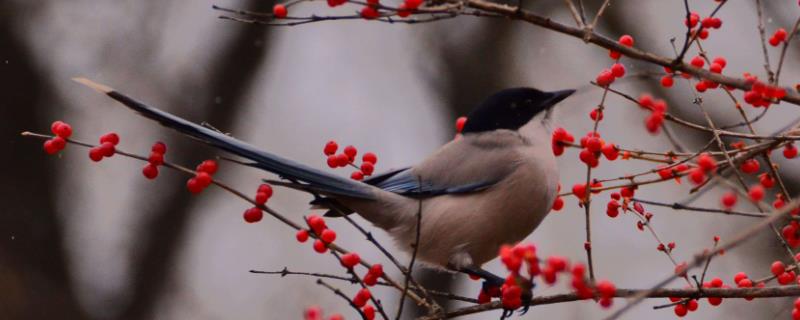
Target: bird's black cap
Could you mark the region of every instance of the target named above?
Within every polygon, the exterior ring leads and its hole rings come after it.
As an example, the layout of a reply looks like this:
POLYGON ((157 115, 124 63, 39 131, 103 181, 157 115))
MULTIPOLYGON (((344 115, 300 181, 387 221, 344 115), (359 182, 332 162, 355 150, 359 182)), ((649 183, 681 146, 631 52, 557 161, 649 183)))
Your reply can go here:
POLYGON ((522 87, 502 90, 490 96, 468 115, 468 119, 462 131, 463 134, 491 131, 501 129, 516 130, 523 126, 541 112, 545 111, 572 94, 576 90, 566 90, 546 92, 531 88, 522 87))

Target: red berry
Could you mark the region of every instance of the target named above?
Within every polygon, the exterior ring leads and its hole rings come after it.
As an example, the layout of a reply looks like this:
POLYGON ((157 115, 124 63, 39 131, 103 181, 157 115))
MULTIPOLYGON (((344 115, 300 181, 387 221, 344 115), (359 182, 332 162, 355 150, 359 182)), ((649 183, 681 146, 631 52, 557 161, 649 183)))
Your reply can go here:
POLYGON ((666 75, 661 78, 661 85, 668 88, 673 86, 674 85, 674 81, 672 76, 670 75, 666 75))
POLYGON ((718 64, 721 68, 725 68, 727 64, 727 60, 723 57, 717 57, 712 60, 713 65, 714 64, 718 64))
POLYGON ((60 136, 56 136, 51 139, 53 147, 54 147, 59 150, 63 150, 66 146, 66 140, 60 136))
POLYGON ((153 165, 155 166, 162 165, 164 161, 164 155, 161 153, 152 152, 148 158, 148 162, 153 165))
POLYGON ((355 180, 360 181, 364 179, 364 173, 361 171, 354 171, 351 175, 351 179, 355 180))
POLYGON ((603 154, 608 160, 612 161, 617 159, 619 155, 619 149, 613 144, 609 143, 604 145, 603 146, 601 150, 603 154))
POLYGON ((785 40, 787 36, 787 32, 785 29, 781 28, 778 28, 773 35, 773 37, 777 39, 780 43, 781 42, 785 40))
POLYGON ((772 36, 768 41, 768 43, 772 46, 778 46, 780 44, 781 40, 774 36, 772 36))
POLYGON ((350 145, 348 145, 348 146, 344 148, 344 154, 348 156, 349 162, 353 162, 354 161, 357 154, 357 150, 354 146, 350 145))
POLYGON ((692 311, 693 312, 697 310, 698 306, 697 300, 692 299, 687 302, 687 307, 688 311, 692 311))
POLYGON ((704 153, 699 156, 697 162, 698 166, 704 171, 708 172, 712 172, 716 171, 717 165, 717 164, 713 157, 712 157, 708 154, 704 153))
POLYGON ((716 63, 712 63, 709 68, 709 72, 710 71, 713 73, 721 73, 723 68, 722 66, 716 63))
POLYGON ((371 176, 374 171, 374 167, 373 163, 369 162, 363 162, 360 168, 364 175, 369 176, 370 174, 371 176))
POLYGON ((609 69, 605 69, 600 72, 596 79, 596 83, 600 86, 604 87, 609 85, 614 82, 615 78, 611 70, 609 69))
POLYGON ((362 279, 365 285, 370 286, 374 286, 378 281, 378 277, 370 274, 369 273, 362 279))
POLYGON ((306 229, 302 229, 296 232, 296 240, 301 243, 303 243, 307 241, 309 237, 309 234, 307 230, 306 229))
POLYGON ((341 261, 342 265, 349 269, 353 268, 355 266, 360 262, 360 258, 358 254, 354 253, 350 252, 352 253, 348 253, 341 256, 341 261))
POLYGON ((575 184, 572 189, 573 194, 580 200, 581 200, 585 199, 586 195, 586 185, 584 184, 575 184))
POLYGON ((257 190, 258 193, 264 193, 268 196, 266 197, 270 199, 273 194, 273 188, 268 184, 260 184, 257 190))
POLYGON ((722 196, 721 201, 722 205, 727 209, 731 209, 732 208, 736 205, 737 199, 737 194, 734 192, 728 191, 730 192, 727 192, 722 196))
POLYGON ((423 0, 405 0, 403 4, 405 4, 407 9, 416 9, 423 4, 423 0))
POLYGON ((699 56, 695 56, 690 62, 691 65, 697 67, 697 68, 701 68, 704 66, 705 62, 703 58, 699 56))
POLYGON ((456 131, 457 133, 461 133, 462 132, 467 120, 467 117, 461 116, 463 117, 459 117, 456 121, 456 131))
POLYGON ((103 150, 99 147, 92 147, 89 152, 89 156, 92 161, 98 162, 102 160, 103 156, 103 150))
POLYGON ((61 123, 56 125, 56 123, 50 127, 52 128, 53 133, 59 137, 66 139, 70 137, 72 133, 72 129, 70 125, 66 123, 62 122, 61 123))
POLYGON ((777 280, 780 285, 787 285, 792 283, 796 279, 796 275, 793 271, 791 272, 785 272, 777 276, 777 280))
POLYGON ((313 248, 316 252, 321 253, 325 253, 327 250, 328 249, 324 242, 320 241, 322 240, 316 239, 313 244, 313 248))
POLYGON ((327 165, 331 168, 336 168, 339 166, 338 163, 338 157, 335 155, 329 155, 327 159, 327 165))
POLYGON ((764 189, 761 185, 755 185, 751 186, 748 192, 750 199, 756 202, 761 201, 764 197, 765 190, 764 189))
POLYGON ((366 6, 361 9, 360 13, 361 17, 367 20, 371 20, 376 19, 380 16, 380 13, 374 8, 370 6, 366 6))
POLYGON ((199 193, 203 190, 203 186, 194 178, 192 178, 187 181, 187 187, 188 191, 194 194, 198 194, 199 193))
POLYGON ((218 168, 218 165, 216 161, 212 160, 205 160, 201 164, 200 163, 196 169, 198 171, 205 172, 209 174, 210 175, 212 175, 217 172, 218 168))
POLYGON ((330 229, 326 229, 324 230, 323 230, 320 236, 320 239, 326 243, 330 243, 334 242, 336 238, 336 232, 330 229))
POLYGON ((327 227, 325 221, 322 217, 315 215, 310 215, 307 219, 308 224, 314 232, 315 234, 320 235, 327 227))
POLYGON ((360 290, 352 300, 353 304, 358 307, 363 307, 371 297, 371 294, 368 289, 365 288, 360 290))
POLYGON ((162 154, 162 155, 166 153, 167 149, 166 144, 163 144, 165 143, 159 141, 159 142, 154 143, 152 147, 151 148, 151 152, 156 153, 162 154))
POLYGON ((197 183, 202 187, 200 188, 205 188, 209 186, 211 184, 212 180, 211 176, 206 172, 197 172, 194 179, 195 179, 197 183))
POLYGON ((704 182, 706 178, 705 172, 700 168, 695 168, 690 172, 689 177, 690 179, 693 183, 698 185, 704 182))
POLYGON ((609 53, 609 57, 612 59, 617 60, 621 58, 621 53, 616 51, 610 50, 609 53))
POLYGON ((758 161, 754 159, 749 159, 745 161, 741 164, 740 168, 744 173, 751 174, 758 172, 760 166, 758 161))
POLYGON ((116 145, 118 144, 120 140, 118 135, 114 132, 110 132, 105 134, 101 136, 99 141, 101 144, 106 142, 110 142, 111 144, 116 145))
POLYGON ((746 279, 748 278, 746 274, 747 273, 742 272, 738 272, 734 277, 734 284, 735 282, 738 286, 738 283, 744 279, 746 279))
POLYGON ((784 262, 779 261, 774 261, 771 266, 771 271, 774 276, 778 276, 782 274, 786 271, 784 262))
POLYGON ((624 35, 620 37, 618 41, 620 44, 628 47, 632 47, 634 43, 634 40, 632 36, 628 35, 624 35))
POLYGON ((345 167, 346 166, 350 163, 350 158, 345 154, 344 153, 336 155, 336 162, 337 166, 341 167, 345 167))
POLYGON ((798 156, 798 149, 792 144, 787 144, 784 148, 783 153, 784 157, 788 159, 792 159, 798 156))
POLYGON ((620 78, 624 76, 626 71, 624 65, 623 65, 620 63, 615 63, 611 68, 612 73, 616 78, 620 78))
POLYGON ((759 181, 761 185, 765 188, 770 188, 774 187, 775 183, 775 181, 770 174, 766 173, 764 173, 759 176, 759 181))
POLYGON ((273 7, 273 14, 276 18, 281 19, 286 17, 288 13, 288 11, 285 5, 283 4, 275 4, 273 7))
POLYGON ((114 155, 116 151, 114 145, 109 142, 104 142, 99 147, 102 152, 103 157, 110 157, 114 155))
POLYGON ((679 304, 675 306, 674 309, 675 314, 679 317, 684 317, 688 312, 687 307, 683 304, 679 304))
POLYGON ((264 205, 267 201, 269 198, 267 194, 262 192, 258 192, 255 197, 254 202, 260 205, 264 205))
POLYGON ((148 179, 155 179, 158 175, 158 167, 151 163, 147 163, 142 170, 143 175, 148 179))
POLYGON ((334 141, 332 140, 328 142, 327 143, 324 147, 323 152, 324 154, 330 156, 335 154, 338 148, 338 144, 334 141))
POLYGON ((615 293, 616 289, 615 285, 611 282, 606 280, 602 280, 597 283, 596 288, 601 297, 613 297, 615 293))
POLYGON ((368 320, 374 320, 375 318, 376 313, 375 308, 370 305, 366 305, 363 309, 362 307, 362 311, 367 319, 368 320))
POLYGON ((564 206, 564 202, 562 198, 560 197, 556 197, 552 206, 552 210, 556 211, 560 211, 563 207, 564 206))
POLYGON ((368 152, 362 156, 362 161, 366 163, 370 163, 374 165, 377 163, 377 157, 374 153, 368 152))
POLYGON ((64 124, 64 122, 57 120, 52 123, 50 128, 52 133, 55 135, 57 135, 58 127, 64 124))
POLYGON ((707 83, 704 81, 700 81, 696 83, 695 88, 698 92, 705 92, 708 88, 707 83))
POLYGON ((253 207, 246 210, 243 215, 244 220, 249 223, 254 223, 259 221, 263 218, 263 214, 262 210, 256 207, 253 207))
POLYGON ((51 155, 56 153, 61 149, 58 149, 56 145, 53 141, 53 139, 49 139, 44 142, 43 147, 44 151, 48 154, 52 154, 51 155))
MULTIPOLYGON (((410 16, 411 14, 411 9, 408 9, 408 6, 404 3, 402 4, 400 4, 397 9, 397 13, 398 17, 404 18, 410 16)), ((461 131, 457 131, 457 133, 459 132, 461 131)))

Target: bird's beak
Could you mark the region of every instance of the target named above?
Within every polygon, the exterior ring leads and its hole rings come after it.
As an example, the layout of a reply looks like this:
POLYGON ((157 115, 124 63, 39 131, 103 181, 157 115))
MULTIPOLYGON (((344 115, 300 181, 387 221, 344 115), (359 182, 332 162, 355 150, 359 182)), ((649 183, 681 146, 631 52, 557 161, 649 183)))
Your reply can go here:
POLYGON ((548 102, 550 105, 550 108, 566 98, 571 95, 576 91, 572 89, 567 89, 569 90, 564 90, 549 92, 552 96, 548 102))

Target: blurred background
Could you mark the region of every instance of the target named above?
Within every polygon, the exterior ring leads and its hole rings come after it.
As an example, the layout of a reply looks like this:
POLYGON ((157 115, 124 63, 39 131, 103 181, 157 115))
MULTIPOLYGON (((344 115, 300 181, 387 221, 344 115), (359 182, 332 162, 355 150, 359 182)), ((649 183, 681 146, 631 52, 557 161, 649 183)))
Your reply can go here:
MULTIPOLYGON (((153 182, 141 177, 141 163, 118 156, 98 163, 89 162, 85 148, 69 147, 58 156, 45 156, 39 140, 19 137, 21 130, 47 132, 52 121, 61 119, 73 125, 75 138, 90 141, 111 130, 119 133, 123 150, 145 153, 156 139, 168 143, 167 160, 191 166, 217 153, 135 115, 102 96, 69 80, 84 75, 192 120, 203 121, 272 152, 324 169, 323 144, 331 139, 379 154, 378 171, 411 165, 454 136, 453 122, 493 91, 510 86, 532 86, 546 90, 578 88, 578 93, 561 104, 557 123, 580 137, 592 127, 587 113, 599 103, 602 91, 587 85, 599 71, 612 65, 606 50, 525 23, 467 17, 414 26, 358 21, 318 23, 289 28, 269 28, 220 20, 211 4, 269 12, 273 0, 56 1, 4 0, 0 4, 0 142, 5 153, 0 159, 0 194, 3 204, 0 220, 0 319, 299 319, 305 307, 315 305, 356 318, 343 301, 306 278, 249 274, 250 269, 341 272, 334 260, 294 241, 294 232, 268 216, 258 224, 245 224, 240 215, 249 205, 214 187, 194 197, 184 189, 185 176, 165 171, 153 182)), ((598 197, 592 216, 596 274, 626 288, 646 288, 674 269, 650 235, 635 229, 636 218, 625 214, 613 220, 604 214, 605 194, 598 197)), ((613 39, 626 32, 636 38, 636 46, 671 57, 670 38, 684 35, 682 1, 614 0, 598 29, 613 39)), ((703 43, 710 56, 725 55, 729 63, 725 72, 736 76, 747 70, 764 77, 754 1, 736 1, 725 6, 719 14, 725 25, 703 43)), ((653 226, 665 242, 676 241, 675 256, 682 261, 710 244, 715 234, 725 239, 754 222, 751 218, 682 212, 648 206, 655 215, 653 226)), ((584 262, 584 213, 570 197, 563 211, 552 213, 527 241, 535 243, 542 255, 557 254, 584 262)), ((643 123, 646 113, 620 98, 610 97, 601 131, 605 139, 629 148, 665 151, 672 149, 665 137, 646 134, 643 123)), ((769 274, 769 263, 783 254, 770 231, 712 262, 709 274, 730 282, 734 273, 742 270, 756 277, 769 274)), ((730 299, 717 309, 703 302, 691 319, 766 319, 790 317, 790 299, 766 299, 749 302, 730 299)), ((658 88, 658 80, 628 78, 614 86, 634 95, 647 91, 668 100, 672 112, 702 124, 686 82, 680 80, 669 92, 658 88)), ((609 313, 591 302, 536 306, 523 319, 598 319, 609 313)), ((418 270, 418 277, 431 287, 476 297, 480 285, 464 276, 418 270)), ((765 1, 766 30, 791 27, 799 12, 795 1, 765 1)), ((342 244, 372 261, 383 261, 379 253, 343 221, 330 220, 342 244)), ((270 205, 295 220, 309 213, 306 195, 279 188, 270 205)), ((242 190, 253 190, 265 173, 222 162, 219 178, 242 190)), ((725 95, 717 91, 702 96, 718 124, 737 123, 740 118, 725 95)), ((796 120, 794 105, 776 105, 756 127, 758 133, 769 133, 796 120)), ((668 202, 686 199, 689 186, 668 183, 639 190, 639 198, 668 202)), ((584 179, 585 168, 572 149, 560 160, 562 184, 568 187, 584 179)), ((562 0, 525 2, 529 9, 563 22, 573 23, 562 0)), ((648 169, 652 165, 633 161, 604 162, 594 176, 613 177, 648 169)), ((673 319, 672 309, 651 310, 667 299, 646 301, 623 318, 673 319)), ((711 137, 674 126, 674 133, 692 150, 700 147, 711 137)), ((796 44, 791 48, 783 74, 787 86, 799 75, 796 44)), ((797 165, 776 157, 791 191, 797 190, 797 165)), ((399 298, 394 291, 380 289, 376 292, 390 311, 396 308, 399 298)), ((629 74, 662 71, 658 68, 623 59, 629 74)), ((697 205, 715 207, 723 190, 711 191, 696 201, 697 205)), ((713 9, 714 1, 690 1, 694 10, 705 16, 713 9)), ((331 12, 325 6, 309 4, 291 13, 331 12)), ((537 288, 536 295, 564 292, 562 285, 537 288)), ((499 311, 464 317, 468 319, 497 319, 499 311)), ((603 1, 585 1, 590 14, 603 1)), ((384 233, 374 229, 379 239, 392 247, 384 233)), ((487 268, 502 271, 495 260, 487 268)), ((418 312, 409 306, 406 319, 418 312)), ((769 49, 775 63, 778 50, 769 49)), ((739 210, 754 211, 741 203, 739 210)))

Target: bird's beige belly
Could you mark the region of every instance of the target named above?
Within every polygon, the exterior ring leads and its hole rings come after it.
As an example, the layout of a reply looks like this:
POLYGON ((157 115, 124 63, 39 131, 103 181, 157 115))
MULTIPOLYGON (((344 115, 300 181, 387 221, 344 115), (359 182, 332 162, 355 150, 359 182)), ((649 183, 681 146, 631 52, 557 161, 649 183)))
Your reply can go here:
MULTIPOLYGON (((525 179, 528 175, 523 175, 517 178, 506 181, 482 192, 468 195, 451 195, 432 198, 423 201, 422 212, 422 231, 418 257, 424 261, 440 266, 459 267, 469 265, 481 265, 497 256, 499 247, 504 244, 511 244, 519 242, 529 235, 542 221, 550 209, 556 190, 542 190, 547 183, 541 183, 544 177, 537 175, 537 179, 525 179), (441 214, 426 215, 425 212, 436 212, 441 214), (515 188, 514 192, 510 192, 509 188, 515 188)), ((404 230, 400 238, 409 243, 413 242, 414 230, 404 230)))

